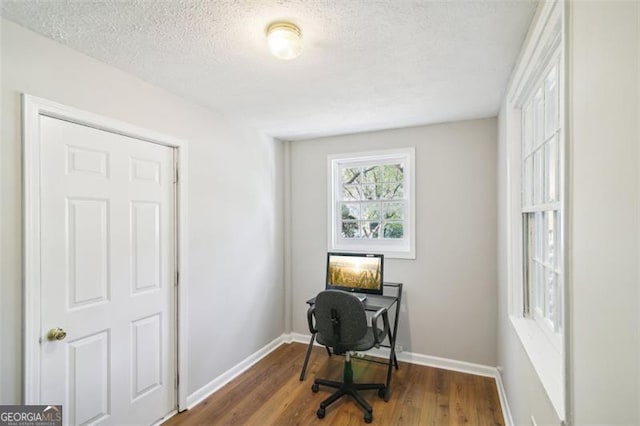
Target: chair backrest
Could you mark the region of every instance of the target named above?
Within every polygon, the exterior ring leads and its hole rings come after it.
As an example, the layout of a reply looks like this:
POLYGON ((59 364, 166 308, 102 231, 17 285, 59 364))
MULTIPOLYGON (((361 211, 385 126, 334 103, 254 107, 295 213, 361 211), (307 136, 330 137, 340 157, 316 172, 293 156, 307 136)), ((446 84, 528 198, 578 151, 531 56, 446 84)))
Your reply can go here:
POLYGON ((350 350, 350 347, 364 337, 367 331, 367 319, 363 303, 354 295, 343 291, 335 290, 326 290, 319 293, 316 298, 315 307, 316 327, 324 342, 340 351, 350 350))

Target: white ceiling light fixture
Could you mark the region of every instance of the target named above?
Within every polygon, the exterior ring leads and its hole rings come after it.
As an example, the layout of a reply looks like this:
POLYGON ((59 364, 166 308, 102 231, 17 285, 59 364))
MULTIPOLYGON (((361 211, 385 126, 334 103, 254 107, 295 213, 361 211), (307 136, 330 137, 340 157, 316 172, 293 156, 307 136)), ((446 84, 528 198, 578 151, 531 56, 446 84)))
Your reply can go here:
POLYGON ((270 25, 267 30, 267 39, 270 51, 276 58, 284 60, 290 60, 299 56, 302 50, 302 38, 300 29, 295 24, 284 22, 278 22, 270 25))

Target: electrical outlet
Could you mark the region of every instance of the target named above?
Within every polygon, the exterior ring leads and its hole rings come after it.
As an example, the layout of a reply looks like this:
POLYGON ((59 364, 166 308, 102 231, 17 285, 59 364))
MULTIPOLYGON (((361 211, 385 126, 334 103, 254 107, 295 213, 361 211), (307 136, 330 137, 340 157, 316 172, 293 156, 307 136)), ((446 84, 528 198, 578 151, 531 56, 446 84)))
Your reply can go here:
POLYGON ((401 345, 395 345, 395 352, 398 353, 402 353, 403 351, 403 346, 401 345))

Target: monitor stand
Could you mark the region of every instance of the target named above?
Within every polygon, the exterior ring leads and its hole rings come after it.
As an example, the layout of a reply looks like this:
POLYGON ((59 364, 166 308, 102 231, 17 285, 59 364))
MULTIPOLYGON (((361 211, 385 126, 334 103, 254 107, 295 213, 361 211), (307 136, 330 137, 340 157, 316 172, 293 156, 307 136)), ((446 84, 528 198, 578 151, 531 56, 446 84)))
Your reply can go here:
POLYGON ((366 294, 358 293, 354 293, 357 298, 363 303, 366 301, 367 297, 367 295, 366 294))

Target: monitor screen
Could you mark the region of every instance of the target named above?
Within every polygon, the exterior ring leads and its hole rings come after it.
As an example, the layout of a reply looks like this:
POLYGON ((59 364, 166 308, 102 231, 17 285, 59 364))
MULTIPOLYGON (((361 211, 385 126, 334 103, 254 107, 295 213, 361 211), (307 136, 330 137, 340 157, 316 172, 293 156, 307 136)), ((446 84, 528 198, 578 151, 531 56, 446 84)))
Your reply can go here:
POLYGON ((383 268, 384 258, 382 254, 365 254, 343 253, 328 253, 327 260, 326 289, 337 289, 354 292, 373 294, 383 294, 383 268))

